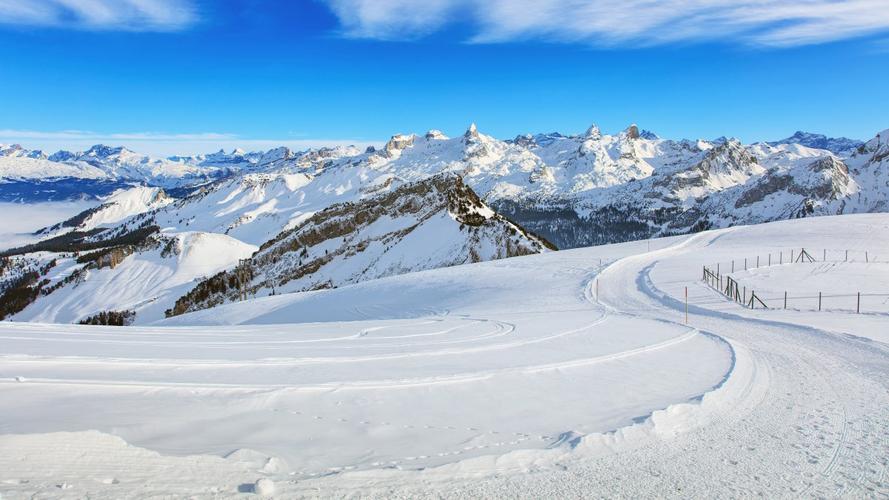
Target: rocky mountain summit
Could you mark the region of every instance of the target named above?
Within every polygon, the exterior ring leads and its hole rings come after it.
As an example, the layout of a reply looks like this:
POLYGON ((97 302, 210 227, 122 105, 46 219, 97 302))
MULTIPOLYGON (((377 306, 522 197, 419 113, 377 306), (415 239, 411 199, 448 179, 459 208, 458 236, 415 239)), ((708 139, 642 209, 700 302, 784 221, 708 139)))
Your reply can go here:
POLYGON ((862 141, 851 139, 845 137, 833 138, 820 134, 797 131, 791 136, 782 140, 778 141, 769 142, 770 145, 789 144, 797 144, 816 149, 822 149, 830 151, 836 154, 844 154, 862 145, 862 141))

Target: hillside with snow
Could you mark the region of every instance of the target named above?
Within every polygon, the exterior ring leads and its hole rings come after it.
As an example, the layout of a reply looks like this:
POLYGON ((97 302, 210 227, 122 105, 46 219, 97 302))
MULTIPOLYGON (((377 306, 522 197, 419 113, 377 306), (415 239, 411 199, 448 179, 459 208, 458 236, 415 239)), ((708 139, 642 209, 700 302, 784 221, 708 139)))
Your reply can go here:
MULTIPOLYGON (((7 166, 0 189, 19 190, 22 182, 51 183, 97 181, 113 192, 95 195, 97 207, 37 232, 30 246, 6 250, 6 255, 42 267, 60 259, 90 260, 84 253, 102 251, 128 261, 182 236, 195 233, 223 236, 244 248, 261 248, 256 254, 238 253, 211 274, 184 272, 193 281, 171 282, 169 289, 137 298, 108 289, 73 286, 93 279, 87 269, 63 284, 44 276, 18 288, 34 297, 30 309, 15 318, 75 321, 115 307, 136 311, 137 322, 154 321, 159 312, 174 314, 255 296, 341 286, 383 276, 542 251, 549 243, 560 249, 695 232, 707 229, 814 216, 886 211, 889 206, 889 180, 885 166, 887 130, 857 147, 837 149, 815 136, 799 134, 783 142, 746 145, 735 139, 669 141, 633 125, 615 135, 603 134, 596 125, 579 135, 546 134, 524 135, 505 141, 483 134, 473 125, 455 139, 433 130, 421 135, 395 135, 381 149, 327 148, 295 152, 283 147, 256 154, 238 151, 157 160, 122 148, 96 146, 85 152, 47 155, 17 147, 3 147, 0 164, 7 166), (468 188, 465 204, 483 207, 485 225, 465 224, 445 202, 454 191, 440 183, 444 177, 468 188), (418 186, 434 186, 426 195, 410 194, 418 186), (73 296, 57 304, 60 289, 73 296), (34 162, 34 169, 17 169, 22 162, 34 162), (152 303, 151 315, 137 313, 152 303), (830 146, 839 152, 809 146, 830 146)), ((112 275, 125 272, 114 265, 106 271, 112 275)))
MULTIPOLYGON (((261 297, 179 315, 151 325, 118 327, 0 322, 0 411, 4 416, 0 445, 0 494, 13 498, 39 495, 102 498, 129 496, 240 496, 261 484, 282 497, 406 497, 649 496, 669 485, 677 496, 877 497, 889 494, 886 476, 889 361, 885 301, 870 299, 858 313, 843 304, 819 310, 803 305, 751 309, 728 298, 701 278, 704 267, 721 263, 721 276, 757 287, 768 299, 782 289, 798 294, 820 291, 884 293, 889 277, 889 216, 882 214, 808 218, 706 231, 697 234, 524 256, 403 274, 329 289, 261 297), (785 258, 806 248, 813 261, 785 258)), ((202 243, 183 241, 169 247, 175 259, 212 265, 212 254, 186 252, 202 243)), ((464 213, 490 215, 478 206, 464 213)), ((277 243, 303 234, 297 228, 277 243)))
POLYGON ((253 174, 175 202, 157 188, 135 188, 111 195, 104 203, 62 223, 42 230, 49 236, 29 246, 6 251, 7 271, 0 276, 7 284, 1 287, 0 304, 20 294, 28 297, 23 306, 12 308, 3 314, 16 321, 79 322, 104 312, 128 312, 138 324, 249 297, 343 286, 384 276, 556 250, 549 242, 523 229, 486 206, 459 176, 446 174, 410 183, 385 185, 353 192, 352 199, 306 212, 311 206, 296 203, 290 210, 276 203, 287 194, 301 200, 306 195, 297 190, 309 179, 303 174, 253 174), (276 194, 275 202, 262 201, 269 190, 276 194), (39 271, 21 283, 22 274, 39 271), (209 200, 217 212, 205 212, 209 200))

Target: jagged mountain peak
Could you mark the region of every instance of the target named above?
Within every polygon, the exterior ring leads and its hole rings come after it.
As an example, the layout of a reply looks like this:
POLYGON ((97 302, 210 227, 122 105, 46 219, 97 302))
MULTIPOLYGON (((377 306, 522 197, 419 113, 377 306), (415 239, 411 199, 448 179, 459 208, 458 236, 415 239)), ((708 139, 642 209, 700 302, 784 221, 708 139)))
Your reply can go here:
POLYGON ((522 147, 529 148, 536 146, 536 142, 535 137, 531 134, 519 134, 511 141, 512 143, 522 147))
POLYGON ((131 153, 133 152, 122 146, 113 147, 102 144, 95 144, 82 154, 89 156, 101 157, 105 158, 123 153, 131 153))
POLYGON ((20 144, 16 144, 4 145, 0 144, 0 156, 16 156, 25 151, 25 150, 20 144))
POLYGON ((76 157, 75 153, 65 150, 61 150, 52 154, 47 158, 51 161, 60 162, 64 162, 72 160, 76 157))
POLYGON ((473 121, 469 126, 464 134, 464 138, 468 140, 475 139, 479 137, 479 133, 476 125, 473 121))
POLYGON ((848 170, 845 164, 838 158, 834 156, 825 156, 821 157, 809 164, 809 169, 816 172, 836 170, 848 175, 848 170))
POLYGON ((757 158, 750 153, 741 143, 737 138, 729 138, 718 144, 707 152, 705 157, 700 164, 710 171, 727 171, 738 168, 742 168, 747 165, 759 163, 757 158))
POLYGON ((0 144, 0 157, 14 157, 36 159, 44 160, 47 159, 47 155, 41 150, 30 150, 19 144, 10 144, 8 145, 0 144))
POLYGON ((599 126, 596 124, 592 124, 586 131, 584 135, 587 138, 593 139, 597 139, 601 138, 601 132, 599 126))
POLYGON ((289 148, 284 146, 274 148, 264 153, 259 157, 258 164, 261 166, 272 164, 294 159, 297 155, 289 148))
POLYGON ((640 134, 638 126, 634 122, 623 131, 623 135, 630 139, 636 139, 640 138, 640 134))
POLYGON ((435 129, 431 129, 427 131, 424 137, 428 140, 447 140, 448 138, 444 133, 439 130, 435 129))
POLYGON ((862 164, 881 165, 886 158, 889 158, 889 128, 878 133, 871 139, 857 147, 851 156, 850 160, 857 164, 862 164))
POLYGON ((414 141, 416 136, 413 134, 396 134, 391 137, 384 147, 384 155, 390 158, 395 156, 397 152, 399 152, 409 147, 413 146, 414 141))
POLYGON ((844 137, 831 138, 823 134, 811 133, 798 130, 791 136, 781 140, 768 142, 769 145, 790 144, 799 144, 811 148, 827 150, 837 154, 842 154, 858 147, 864 142, 855 139, 851 139, 844 137))

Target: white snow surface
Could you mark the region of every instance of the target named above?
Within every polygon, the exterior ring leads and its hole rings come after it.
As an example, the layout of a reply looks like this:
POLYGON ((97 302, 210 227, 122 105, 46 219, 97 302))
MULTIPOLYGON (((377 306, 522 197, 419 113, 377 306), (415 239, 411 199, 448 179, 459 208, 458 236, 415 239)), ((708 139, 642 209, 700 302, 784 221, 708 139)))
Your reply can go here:
POLYGON ((140 214, 150 210, 169 205, 173 200, 165 195, 161 188, 142 186, 136 186, 131 188, 118 190, 102 200, 102 208, 89 216, 77 229, 83 231, 95 228, 103 225, 115 223, 133 215, 140 214))
MULTIPOLYGON (((799 220, 705 232, 692 236, 558 252, 402 275, 333 290, 268 297, 189 314, 148 326, 123 328, 0 322, 0 494, 14 498, 34 495, 109 498, 125 496, 237 496, 269 478, 280 496, 461 497, 716 496, 883 496, 889 494, 886 458, 889 454, 889 347, 883 334, 887 321, 877 313, 750 310, 726 299, 700 281, 702 266, 758 254, 824 246, 839 240, 854 250, 889 247, 889 215, 857 215, 799 220), (683 300, 689 293, 688 326, 683 300)), ((811 263, 773 266, 782 279, 810 279, 811 263)), ((886 283, 881 270, 844 274, 847 287, 867 277, 886 283)))
POLYGON ((47 159, 0 155, 0 178, 17 180, 34 179, 45 179, 69 177, 88 179, 100 179, 106 177, 106 173, 97 167, 85 163, 77 164, 70 164, 51 161, 47 159))
MULTIPOLYGON (((164 311, 172 306, 175 301, 202 279, 234 266, 241 259, 248 258, 258 248, 222 234, 195 232, 170 234, 172 253, 164 255, 164 246, 130 255, 114 268, 91 269, 79 282, 61 288, 31 304, 12 318, 17 321, 56 322, 76 322, 101 311, 135 310, 137 323, 155 321, 164 317, 164 311)), ((48 276, 52 283, 62 278, 81 265, 75 264, 74 259, 57 259, 58 264, 48 276)), ((47 258, 56 256, 48 253, 47 258)))

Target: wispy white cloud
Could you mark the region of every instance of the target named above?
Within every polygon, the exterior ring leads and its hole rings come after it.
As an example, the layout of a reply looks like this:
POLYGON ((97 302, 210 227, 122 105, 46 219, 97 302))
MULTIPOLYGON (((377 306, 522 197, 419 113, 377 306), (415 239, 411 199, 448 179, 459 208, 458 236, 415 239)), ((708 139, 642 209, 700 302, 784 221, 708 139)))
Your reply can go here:
POLYGON ((192 0, 0 0, 0 24, 23 26, 37 26, 97 30, 150 31, 175 31, 183 29, 195 23, 198 18, 196 8, 192 0))
POLYGON ((604 46, 650 45, 703 40, 725 40, 760 46, 783 47, 822 43, 889 31, 889 8, 885 0, 626 0, 619 2, 608 0, 327 0, 328 5, 338 17, 346 36, 383 39, 409 39, 431 33, 457 23, 468 25, 474 32, 468 41, 480 43, 492 43, 526 39, 587 43, 604 46))
POLYGON ((427 34, 438 29, 452 18, 454 9, 463 2, 456 0, 327 0, 330 7, 340 20, 345 35, 358 38, 393 39, 413 38, 427 34))
POLYGON ((281 146, 286 146, 297 151, 310 148, 354 145, 361 148, 371 145, 378 146, 384 142, 362 139, 292 138, 247 138, 232 134, 210 132, 183 134, 172 134, 151 132, 117 133, 104 134, 95 132, 74 130, 56 131, 45 131, 0 129, 0 144, 19 144, 30 149, 40 149, 50 153, 62 149, 75 151, 87 149, 96 144, 104 144, 112 146, 124 146, 134 151, 157 156, 188 155, 240 148, 250 151, 262 151, 281 146))

